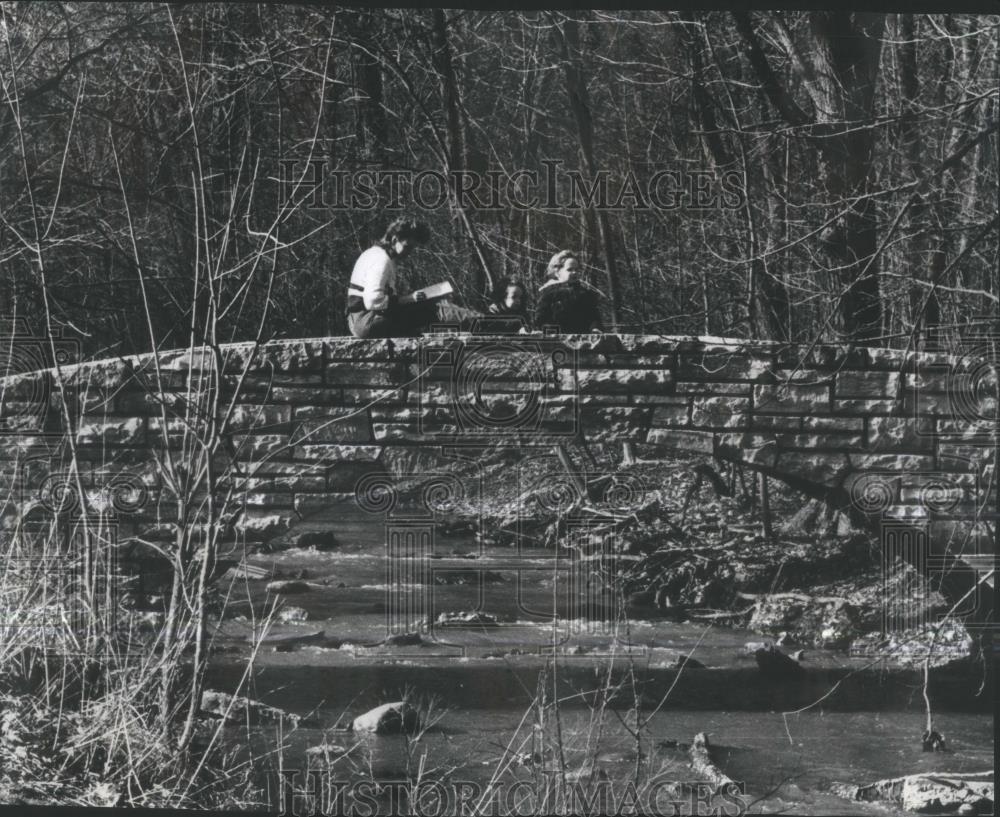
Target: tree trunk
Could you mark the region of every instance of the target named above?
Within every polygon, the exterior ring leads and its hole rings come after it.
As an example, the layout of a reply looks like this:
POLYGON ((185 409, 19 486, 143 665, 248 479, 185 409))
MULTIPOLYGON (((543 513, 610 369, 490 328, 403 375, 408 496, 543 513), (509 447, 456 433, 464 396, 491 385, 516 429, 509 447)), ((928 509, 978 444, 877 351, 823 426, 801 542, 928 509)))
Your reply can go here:
POLYGON ((820 177, 826 201, 840 210, 837 217, 821 235, 821 247, 829 269, 834 271, 842 289, 840 309, 844 332, 848 339, 861 342, 871 341, 881 335, 881 307, 878 260, 874 257, 877 249, 877 216, 870 189, 873 171, 874 132, 871 122, 874 111, 874 91, 880 56, 885 14, 826 12, 810 12, 809 19, 814 42, 812 87, 816 104, 816 123, 812 132, 818 139, 820 177))
POLYGON ((847 339, 862 342, 871 341, 881 334, 882 311, 880 295, 876 213, 870 189, 873 178, 874 129, 871 122, 874 111, 874 90, 881 52, 881 37, 885 21, 885 14, 823 11, 809 13, 812 47, 804 54, 794 47, 780 19, 775 18, 775 25, 814 109, 811 115, 803 109, 773 71, 747 12, 733 12, 737 28, 749 47, 748 57, 761 83, 761 90, 789 124, 806 128, 817 148, 820 187, 824 203, 837 213, 819 236, 819 248, 826 267, 840 286, 839 315, 847 339))
MULTIPOLYGON (((565 83, 571 109, 577 128, 577 134, 586 172, 591 182, 595 179, 597 170, 593 144, 593 124, 586 85, 578 60, 580 52, 579 34, 576 21, 567 16, 557 28, 561 42, 565 83)), ((621 297, 618 285, 616 260, 611 229, 606 213, 595 207, 597 228, 606 266, 607 284, 610 303, 610 320, 612 331, 616 330, 620 322, 621 297)))
POLYGON ((360 101, 356 109, 356 138, 360 153, 366 160, 377 161, 383 159, 387 142, 387 126, 383 104, 383 83, 381 63, 377 56, 376 49, 370 38, 374 22, 372 13, 365 11, 360 13, 357 23, 359 34, 354 52, 354 84, 360 101))

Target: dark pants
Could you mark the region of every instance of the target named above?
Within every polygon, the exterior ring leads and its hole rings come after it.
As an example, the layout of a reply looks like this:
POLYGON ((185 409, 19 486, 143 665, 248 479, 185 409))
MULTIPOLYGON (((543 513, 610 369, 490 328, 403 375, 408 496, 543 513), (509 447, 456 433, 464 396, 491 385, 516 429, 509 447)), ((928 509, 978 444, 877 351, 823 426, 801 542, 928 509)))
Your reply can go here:
POLYGON ((415 337, 430 330, 432 324, 443 324, 456 326, 462 331, 469 331, 475 321, 483 317, 481 313, 454 305, 447 300, 428 303, 417 303, 398 306, 383 312, 362 311, 348 314, 348 326, 353 336, 359 338, 415 337))

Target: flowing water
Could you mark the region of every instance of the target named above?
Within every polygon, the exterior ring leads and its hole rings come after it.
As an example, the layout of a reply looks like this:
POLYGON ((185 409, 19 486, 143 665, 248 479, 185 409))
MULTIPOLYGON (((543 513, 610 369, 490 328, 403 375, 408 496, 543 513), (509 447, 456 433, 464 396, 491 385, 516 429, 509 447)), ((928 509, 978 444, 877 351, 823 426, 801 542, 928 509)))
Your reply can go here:
MULTIPOLYGON (((861 783, 925 771, 981 771, 993 768, 992 702, 968 676, 943 674, 931 684, 936 728, 947 736, 949 753, 922 753, 920 742, 924 719, 920 673, 886 669, 868 658, 809 649, 800 680, 765 679, 742 645, 764 639, 748 632, 707 625, 643 620, 641 610, 615 626, 595 623, 590 612, 615 609, 618 600, 588 585, 572 562, 540 549, 522 551, 479 545, 470 534, 435 539, 432 553, 414 539, 390 561, 385 553, 393 532, 350 509, 339 507, 309 521, 311 529, 335 532, 337 546, 330 550, 295 549, 251 557, 249 563, 307 582, 283 601, 307 612, 306 620, 274 624, 254 662, 247 695, 309 719, 284 737, 283 768, 304 768, 319 761, 305 750, 324 742, 338 747, 322 763, 336 780, 450 779, 478 785, 532 783, 566 769, 573 780, 608 779, 614 793, 641 768, 646 779, 698 781, 687 762, 686 746, 699 731, 709 734, 718 766, 744 786, 754 811, 812 814, 893 814, 883 806, 849 802, 828 792, 831 781, 861 783), (345 730, 355 715, 406 695, 430 710, 429 725, 417 741, 398 736, 364 737, 345 730), (538 725, 533 703, 542 689, 548 702, 559 692, 559 721, 538 725), (463 611, 489 614, 472 622, 437 624, 439 614, 463 611), (385 641, 392 632, 405 633, 430 620, 418 643, 385 641), (705 667, 677 669, 678 656, 689 655, 705 667), (633 731, 637 711, 645 726, 638 744, 633 731)), ((225 620, 216 636, 220 654, 209 674, 209 688, 233 691, 242 677, 255 624, 250 612, 265 607, 267 582, 235 580, 231 608, 249 620, 225 620)), ((275 727, 259 727, 257 751, 273 742, 275 727)), ((504 811, 531 810, 532 805, 510 801, 504 811)), ((699 808, 694 800, 681 798, 685 812, 699 808)))

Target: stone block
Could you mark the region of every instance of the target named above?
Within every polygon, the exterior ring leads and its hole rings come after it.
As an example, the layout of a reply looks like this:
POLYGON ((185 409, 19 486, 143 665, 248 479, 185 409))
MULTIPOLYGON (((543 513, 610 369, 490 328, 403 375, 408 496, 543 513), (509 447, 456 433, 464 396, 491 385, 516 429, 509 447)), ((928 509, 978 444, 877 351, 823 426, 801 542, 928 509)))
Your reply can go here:
POLYGON ((323 340, 303 339, 305 340, 280 340, 270 342, 259 348, 252 367, 260 370, 269 369, 276 373, 318 372, 322 370, 325 360, 325 345, 323 340))
POLYGON ((160 442, 162 432, 165 428, 169 437, 177 437, 182 435, 190 429, 189 433, 207 434, 207 424, 193 422, 181 417, 168 416, 165 425, 161 416, 153 415, 146 420, 151 441, 160 442))
POLYGON ((375 441, 381 443, 391 443, 395 441, 413 443, 424 442, 430 444, 440 444, 440 435, 458 435, 460 431, 458 425, 429 422, 423 425, 414 423, 385 423, 373 422, 372 428, 375 441))
POLYGON ((276 430, 283 427, 287 428, 291 422, 291 406, 285 405, 270 405, 238 404, 233 406, 226 429, 233 432, 260 429, 276 430))
POLYGON ((934 449, 934 436, 935 432, 933 420, 921 417, 898 417, 877 416, 869 418, 868 445, 873 452, 894 452, 898 453, 921 452, 931 453, 934 449))
POLYGON ((917 356, 912 352, 906 352, 902 350, 870 347, 866 351, 868 359, 867 368, 873 370, 903 372, 909 372, 913 370, 914 362, 917 356))
POLYGON ((838 398, 833 400, 832 413, 839 416, 871 416, 882 415, 886 416, 893 415, 904 415, 905 413, 903 401, 892 399, 875 400, 857 399, 846 399, 838 398))
MULTIPOLYGON (((631 408, 583 408, 580 415, 580 422, 586 438, 592 441, 645 440, 653 409, 631 408)), ((564 421, 569 422, 571 418, 565 416, 564 421)))
MULTIPOLYGON (((596 366, 619 369, 630 368, 638 368, 662 370, 672 370, 676 364, 676 356, 672 354, 642 354, 631 353, 627 354, 610 354, 601 356, 602 360, 596 366)), ((586 365, 582 357, 576 362, 582 367, 586 365)))
POLYGON ((760 467, 771 468, 777 463, 778 449, 774 435, 735 432, 718 435, 718 453, 728 459, 751 464, 760 467))
POLYGON ((655 393, 664 394, 672 392, 673 376, 669 370, 641 369, 623 369, 589 370, 580 369, 576 374, 579 391, 581 395, 597 393, 655 393))
POLYGON ((328 365, 325 374, 327 384, 335 386, 392 387, 399 387, 413 379, 408 370, 396 364, 351 363, 343 362, 336 362, 328 365))
POLYGON ((843 369, 866 369, 868 362, 867 350, 863 347, 859 347, 843 344, 825 344, 810 347, 801 345, 784 346, 777 354, 777 362, 779 366, 792 368, 843 369))
POLYGON ((677 381, 742 381, 753 382, 772 369, 773 359, 772 355, 762 355, 740 351, 730 353, 720 352, 689 352, 681 351, 678 356, 677 373, 677 381))
POLYGON ((908 391, 904 392, 903 409, 904 413, 910 416, 918 416, 922 417, 933 416, 949 417, 955 414, 955 407, 952 395, 945 393, 936 393, 920 390, 922 391, 908 391))
POLYGON ((82 445, 135 445, 145 441, 146 419, 137 417, 126 418, 118 417, 95 417, 89 418, 85 416, 81 420, 77 434, 77 442, 82 445))
POLYGON ((270 508, 292 508, 292 494, 287 492, 267 491, 248 491, 240 494, 234 494, 233 502, 238 506, 244 505, 249 507, 270 508))
POLYGON ((271 457, 285 452, 286 458, 290 458, 294 449, 289 443, 288 435, 280 434, 239 434, 232 437, 236 458, 240 460, 258 460, 266 456, 271 457))
POLYGON ((900 376, 898 372, 875 371, 841 371, 835 375, 834 394, 835 398, 874 399, 887 399, 896 397, 900 382, 900 376))
POLYGON ((941 367, 926 367, 914 373, 905 374, 905 384, 907 389, 939 393, 949 392, 950 387, 961 379, 961 375, 949 368, 941 367))
POLYGON ((197 347, 193 348, 176 350, 160 353, 157 367, 160 372, 174 372, 178 373, 199 372, 204 373, 212 371, 215 365, 215 359, 212 350, 207 347, 197 347))
POLYGON ((876 470, 897 472, 912 471, 932 471, 935 467, 935 458, 930 455, 904 454, 850 454, 850 461, 853 468, 857 470, 876 470))
POLYGON ((689 407, 686 400, 684 404, 675 405, 657 406, 654 412, 652 420, 652 426, 660 428, 683 427, 689 425, 689 407))
POLYGON ((833 382, 834 376, 829 373, 806 368, 775 368, 762 375, 758 380, 760 384, 776 385, 795 384, 801 386, 809 385, 826 386, 833 382))
POLYGON ((802 418, 802 429, 808 431, 824 431, 850 433, 859 433, 864 431, 864 419, 859 417, 823 417, 807 416, 802 418))
POLYGON ((240 512, 233 526, 235 533, 251 542, 264 541, 287 530, 296 519, 291 512, 272 512, 265 509, 248 508, 240 512))
POLYGON ((279 477, 295 478, 303 476, 323 477, 327 466, 320 461, 294 462, 276 459, 257 462, 237 462, 233 464, 230 476, 234 479, 247 479, 251 478, 268 479, 279 477))
POLYGON ((252 369, 241 381, 239 377, 234 375, 226 375, 226 384, 231 390, 239 386, 243 392, 255 392, 266 391, 271 398, 277 388, 306 389, 310 388, 321 389, 324 383, 323 373, 287 373, 264 370, 252 369))
POLYGON ((322 491, 327 487, 327 478, 322 475, 291 474, 287 475, 280 475, 276 474, 268 476, 244 477, 233 477, 235 490, 240 491, 256 492, 289 493, 301 491, 309 492, 322 491))
POLYGON ((781 475, 829 487, 838 487, 850 468, 847 454, 826 452, 814 453, 800 451, 782 452, 779 456, 776 468, 781 475))
POLYGON ((749 397, 752 392, 752 383, 741 383, 690 382, 680 381, 675 384, 675 394, 679 396, 718 396, 749 397))
POLYGON ((392 361, 396 359, 397 341, 385 339, 356 339, 349 337, 324 339, 323 343, 325 348, 326 358, 331 361, 344 361, 348 362, 361 361, 392 361))
POLYGON ((381 452, 381 446, 369 445, 308 444, 294 446, 294 460, 301 461, 338 462, 343 461, 377 461, 381 452))
POLYGON ((293 444, 304 443, 369 443, 373 441, 372 431, 366 414, 348 410, 339 415, 328 416, 296 423, 292 431, 290 440, 293 444))
POLYGON ((128 414, 150 416, 159 416, 164 407, 169 415, 183 413, 187 398, 185 394, 176 392, 161 392, 130 391, 117 394, 113 397, 114 405, 117 410, 128 414))
POLYGON ((324 492, 322 493, 297 493, 294 498, 294 510, 300 516, 308 516, 331 507, 342 507, 345 500, 345 492, 324 492))
POLYGON ((384 388, 343 388, 339 399, 344 406, 375 406, 402 405, 408 401, 408 393, 413 393, 413 389, 405 386, 384 388))
POLYGON ((668 449, 687 451, 710 454, 714 452, 714 438, 712 433, 658 428, 652 428, 647 437, 647 443, 662 446, 668 449))
MULTIPOLYGON (((655 395, 638 394, 628 396, 633 405, 643 405, 688 406, 689 400, 688 396, 674 395, 655 395)), ((582 406, 586 398, 580 397, 582 406)))
MULTIPOLYGON (((560 395, 550 399, 563 401, 563 405, 568 406, 578 405, 582 407, 591 406, 614 406, 625 407, 630 405, 653 404, 661 395, 638 395, 634 396, 623 393, 606 395, 600 394, 593 394, 577 396, 573 395, 560 395), (648 397, 648 400, 634 399, 648 397)), ((543 397, 543 404, 548 401, 543 397)))
POLYGON ((750 423, 750 398, 718 397, 697 397, 692 399, 691 418, 691 427, 728 428, 747 428, 750 423))
POLYGON ((862 450, 865 446, 863 434, 814 434, 777 434, 776 439, 779 447, 783 449, 843 451, 856 450, 862 450))
POLYGON ((802 418, 797 416, 783 415, 762 415, 754 413, 750 418, 749 429, 756 431, 799 431, 802 426, 802 418))
POLYGON ((800 414, 827 413, 830 408, 830 392, 828 386, 816 385, 803 385, 790 384, 786 385, 755 385, 754 390, 754 413, 785 413, 800 414))
POLYGON ((109 359, 68 367, 63 370, 64 382, 67 386, 71 386, 85 392, 101 392, 105 393, 115 391, 127 386, 133 379, 134 364, 130 360, 109 359))

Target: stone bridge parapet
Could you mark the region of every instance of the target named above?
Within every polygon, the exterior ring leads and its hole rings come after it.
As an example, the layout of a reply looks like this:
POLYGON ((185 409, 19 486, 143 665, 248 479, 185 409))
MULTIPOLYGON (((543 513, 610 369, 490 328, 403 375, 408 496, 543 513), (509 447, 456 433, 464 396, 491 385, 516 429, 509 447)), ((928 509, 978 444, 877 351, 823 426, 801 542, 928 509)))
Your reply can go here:
POLYGON ((51 474, 69 463, 68 426, 72 427, 81 486, 95 494, 131 479, 141 499, 128 506, 132 521, 150 535, 176 524, 176 483, 163 463, 214 439, 211 461, 240 506, 233 518, 234 535, 260 542, 304 516, 352 493, 363 474, 392 467, 401 455, 497 445, 542 446, 579 441, 622 441, 708 455, 747 466, 883 524, 921 525, 935 554, 990 561, 995 550, 997 413, 997 365, 985 348, 961 355, 830 345, 805 346, 724 338, 596 335, 507 337, 444 334, 398 340, 303 339, 164 352, 22 373, 1 379, 0 427, 5 484, 13 487, 5 518, 24 513, 51 491, 51 474))

